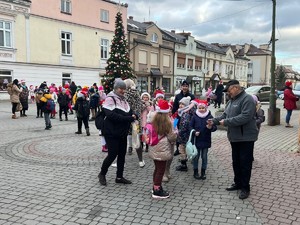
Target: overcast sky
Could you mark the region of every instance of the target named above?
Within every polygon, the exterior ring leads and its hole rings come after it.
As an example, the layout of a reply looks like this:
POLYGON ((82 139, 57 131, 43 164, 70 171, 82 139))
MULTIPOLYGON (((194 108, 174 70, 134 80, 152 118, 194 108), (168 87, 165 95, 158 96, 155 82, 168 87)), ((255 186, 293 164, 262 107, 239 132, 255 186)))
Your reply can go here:
MULTIPOLYGON (((128 5, 128 16, 133 16, 136 21, 142 22, 151 20, 156 23, 160 28, 168 30, 174 29, 178 32, 191 32, 196 39, 209 43, 219 43, 240 44, 251 43, 257 46, 268 43, 271 39, 272 23, 272 9, 273 5, 272 0, 127 0, 128 5)), ((294 70, 300 72, 300 0, 276 0, 277 4, 276 11, 276 37, 279 41, 276 41, 276 64, 292 65, 294 70)))

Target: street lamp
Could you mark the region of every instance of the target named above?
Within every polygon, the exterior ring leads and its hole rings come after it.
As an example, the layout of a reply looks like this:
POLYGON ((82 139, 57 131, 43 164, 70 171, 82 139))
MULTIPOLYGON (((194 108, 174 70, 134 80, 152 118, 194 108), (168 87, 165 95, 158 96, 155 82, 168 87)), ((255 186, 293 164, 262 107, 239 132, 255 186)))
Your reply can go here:
POLYGON ((276 109, 276 104, 275 85, 275 66, 276 62, 275 51, 275 40, 276 42, 275 35, 275 31, 276 11, 276 0, 272 0, 273 4, 272 26, 272 35, 271 39, 272 45, 271 66, 271 85, 270 102, 268 112, 268 125, 272 126, 280 124, 280 113, 279 109, 276 109))

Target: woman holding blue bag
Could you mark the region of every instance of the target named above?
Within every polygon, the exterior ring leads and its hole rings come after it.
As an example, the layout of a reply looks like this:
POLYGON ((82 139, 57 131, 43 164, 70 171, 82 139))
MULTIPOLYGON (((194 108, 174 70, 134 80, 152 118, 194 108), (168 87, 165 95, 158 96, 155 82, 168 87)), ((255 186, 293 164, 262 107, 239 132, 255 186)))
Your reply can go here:
POLYGON ((193 159, 194 177, 195 179, 199 179, 206 180, 207 158, 208 150, 211 146, 211 132, 213 132, 217 130, 217 126, 207 122, 213 118, 213 117, 208 109, 208 102, 205 100, 198 100, 197 103, 197 110, 193 116, 190 122, 190 124, 191 128, 195 130, 194 133, 194 138, 196 138, 196 145, 198 152, 197 156, 193 159), (198 169, 198 163, 200 156, 201 155, 202 162, 201 169, 201 176, 199 176, 198 169))

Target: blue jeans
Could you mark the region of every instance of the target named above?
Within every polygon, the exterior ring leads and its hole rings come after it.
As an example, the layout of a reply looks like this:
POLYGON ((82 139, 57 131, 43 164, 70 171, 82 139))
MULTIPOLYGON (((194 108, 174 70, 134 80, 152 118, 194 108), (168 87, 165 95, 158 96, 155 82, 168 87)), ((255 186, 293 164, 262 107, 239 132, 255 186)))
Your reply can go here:
POLYGON ((287 110, 286 121, 286 123, 289 123, 292 113, 293 110, 287 110))
POLYGON ((198 153, 196 157, 194 158, 193 163, 193 167, 194 169, 198 169, 198 162, 201 154, 202 164, 201 169, 205 169, 206 171, 207 167, 207 160, 208 148, 203 148, 201 149, 197 149, 198 151, 198 153))

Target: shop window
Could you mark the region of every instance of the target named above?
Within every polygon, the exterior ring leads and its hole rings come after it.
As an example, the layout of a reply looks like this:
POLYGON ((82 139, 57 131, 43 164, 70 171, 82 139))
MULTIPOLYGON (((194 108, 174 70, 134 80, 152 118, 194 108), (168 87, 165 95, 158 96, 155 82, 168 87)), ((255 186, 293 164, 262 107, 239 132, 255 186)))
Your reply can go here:
POLYGON ((63 73, 62 76, 62 86, 63 86, 68 83, 69 85, 71 82, 71 75, 73 74, 67 73, 63 73))
POLYGON ((162 81, 162 85, 166 93, 170 93, 171 91, 171 78, 163 78, 162 81))
POLYGON ((1 91, 6 91, 7 89, 7 84, 11 82, 12 82, 12 78, 11 71, 4 70, 0 70, 0 91, 3 92, 1 91))
POLYGON ((148 78, 146 77, 138 77, 137 80, 137 89, 141 92, 139 93, 148 92, 148 78))

